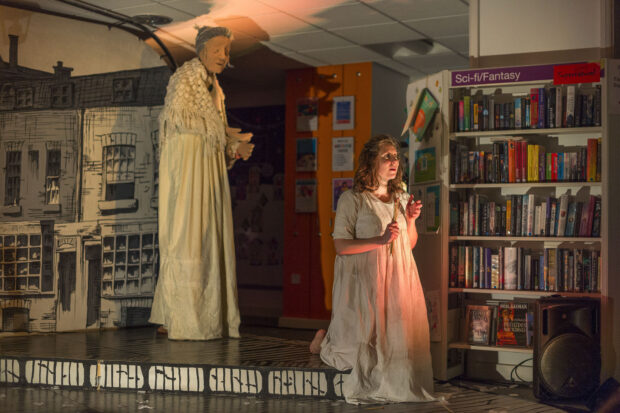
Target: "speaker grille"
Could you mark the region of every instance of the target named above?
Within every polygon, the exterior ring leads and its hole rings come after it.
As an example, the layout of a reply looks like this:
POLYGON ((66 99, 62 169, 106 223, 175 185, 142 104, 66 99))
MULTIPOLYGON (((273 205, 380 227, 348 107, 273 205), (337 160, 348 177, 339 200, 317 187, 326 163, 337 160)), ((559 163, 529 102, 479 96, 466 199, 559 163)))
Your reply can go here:
POLYGON ((579 398, 587 395, 595 389, 599 381, 598 375, 600 370, 600 354, 598 344, 588 337, 582 334, 567 333, 558 336, 549 341, 541 352, 539 369, 540 377, 548 390, 558 397, 579 398))

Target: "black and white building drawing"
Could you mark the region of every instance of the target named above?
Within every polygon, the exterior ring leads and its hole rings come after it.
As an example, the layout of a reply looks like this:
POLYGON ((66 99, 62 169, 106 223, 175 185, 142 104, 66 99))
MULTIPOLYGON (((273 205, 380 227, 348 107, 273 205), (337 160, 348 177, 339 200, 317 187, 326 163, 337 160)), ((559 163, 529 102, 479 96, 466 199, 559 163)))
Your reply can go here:
POLYGON ((157 183, 158 115, 162 105, 170 72, 167 67, 162 67, 71 77, 71 69, 59 61, 50 73, 18 66, 17 37, 12 35, 9 62, 0 59, 0 168, 4 173, 0 181, 0 333, 23 331, 64 331, 105 327, 144 325, 148 319, 158 268, 157 217, 157 183))

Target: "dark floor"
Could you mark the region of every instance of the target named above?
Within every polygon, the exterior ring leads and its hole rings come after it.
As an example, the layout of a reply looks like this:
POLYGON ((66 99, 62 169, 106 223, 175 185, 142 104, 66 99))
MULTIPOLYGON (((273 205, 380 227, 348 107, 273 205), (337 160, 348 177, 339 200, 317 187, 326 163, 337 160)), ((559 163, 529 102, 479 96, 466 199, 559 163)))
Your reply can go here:
MULTIPOLYGON (((121 391, 113 390, 98 391, 93 389, 80 390, 54 387, 22 387, 0 384, 0 412, 85 412, 154 411, 167 412, 190 411, 229 412, 344 412, 379 410, 387 413, 408 412, 487 412, 491 413, 534 412, 586 412, 585 407, 576 403, 556 404, 556 408, 542 403, 534 398, 531 388, 525 385, 474 382, 462 380, 454 380, 448 383, 437 383, 435 390, 445 401, 436 403, 357 406, 348 405, 341 400, 330 400, 323 398, 260 398, 244 395, 158 393, 132 390, 121 391)), ((156 333, 155 328, 143 328, 71 333, 11 336, 0 336, 0 357, 84 360, 94 360, 192 365, 261 366, 307 369, 334 370, 322 363, 318 356, 309 353, 308 345, 315 331, 266 327, 244 326, 241 331, 243 338, 206 341, 172 341, 156 333)))
POLYGON ((320 356, 311 354, 308 350, 308 343, 314 332, 307 330, 279 329, 267 327, 249 327, 240 329, 243 339, 227 339, 204 341, 178 341, 168 340, 166 336, 158 335, 153 327, 85 332, 10 336, 0 337, 0 356, 25 357, 56 358, 76 360, 96 360, 180 364, 202 364, 236 366, 275 366, 306 368, 329 368, 321 362, 320 356))

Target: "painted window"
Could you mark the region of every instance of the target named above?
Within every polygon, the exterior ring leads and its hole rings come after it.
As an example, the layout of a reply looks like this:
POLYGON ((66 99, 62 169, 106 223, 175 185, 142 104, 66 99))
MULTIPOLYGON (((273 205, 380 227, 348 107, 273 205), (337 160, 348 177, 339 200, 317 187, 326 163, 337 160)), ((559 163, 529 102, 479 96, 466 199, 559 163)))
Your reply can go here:
POLYGON ((102 262, 103 271, 102 278, 102 295, 108 297, 137 296, 152 296, 157 277, 159 264, 157 233, 138 233, 136 234, 121 234, 104 236, 102 262))
POLYGON ((135 88, 135 84, 136 80, 129 78, 123 79, 113 79, 113 100, 115 103, 122 102, 131 102, 135 101, 136 97, 135 88))
POLYGON ((61 158, 61 151, 56 149, 47 151, 46 181, 45 186, 46 204, 59 204, 59 186, 60 180, 61 158))
POLYGON ((69 82, 64 84, 56 85, 51 88, 51 101, 52 107, 57 108, 62 108, 71 107, 73 99, 72 98, 73 86, 69 82))
POLYGON ((136 152, 134 145, 112 145, 104 147, 104 158, 105 192, 105 201, 125 199, 132 199, 134 196, 134 190, 135 186, 134 179, 135 160, 136 152))
POLYGON ((16 101, 16 108, 27 108, 33 106, 33 92, 32 88, 26 88, 17 90, 16 101))
POLYGON ((19 205, 20 193, 21 162, 21 151, 6 151, 6 164, 5 187, 5 205, 19 205))
POLYGON ((0 235, 0 249, 2 252, 0 255, 0 291, 6 292, 21 291, 40 291, 41 279, 41 234, 13 234, 11 235, 0 235))

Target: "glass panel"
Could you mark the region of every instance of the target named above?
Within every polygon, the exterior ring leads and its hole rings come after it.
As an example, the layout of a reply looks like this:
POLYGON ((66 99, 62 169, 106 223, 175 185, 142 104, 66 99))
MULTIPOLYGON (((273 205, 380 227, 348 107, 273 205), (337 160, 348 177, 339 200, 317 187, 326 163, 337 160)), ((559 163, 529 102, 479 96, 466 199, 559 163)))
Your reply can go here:
POLYGON ((4 236, 4 245, 7 246, 12 247, 10 246, 15 246, 15 237, 14 235, 4 236))
POLYGON ((139 250, 137 251, 130 251, 129 254, 129 264, 139 264, 140 262, 140 252, 139 250))
POLYGON ((28 263, 18 263, 17 266, 17 275, 27 275, 28 273, 28 263))
POLYGON ((127 294, 137 294, 139 291, 139 281, 137 280, 132 280, 127 282, 127 286, 126 291, 127 294))
POLYGON ((146 293, 152 292, 153 290, 153 281, 152 277, 145 277, 147 278, 142 278, 141 283, 141 292, 146 293))
POLYGON ((113 268, 114 267, 104 267, 103 270, 103 277, 101 277, 105 280, 112 280, 113 268))
POLYGON ((128 278, 138 278, 139 276, 139 266, 128 266, 127 269, 127 274, 128 278))
POLYGON ((104 249, 105 251, 109 251, 114 249, 114 237, 105 237, 104 240, 104 249))
POLYGON ((142 266, 142 277, 149 277, 153 275, 152 266, 151 264, 146 264, 142 266))
POLYGON ((41 242, 41 236, 36 234, 32 234, 34 235, 30 235, 30 245, 33 246, 40 246, 41 242))
POLYGON ((104 282, 103 284, 103 288, 102 295, 108 296, 112 295, 113 291, 112 290, 112 283, 110 282, 104 282))
POLYGON ((28 246, 28 235, 23 234, 19 234, 17 237, 17 247, 23 247, 28 246))
POLYGON ((112 265, 114 262, 114 253, 110 252, 107 252, 103 254, 103 265, 112 265))
POLYGON ((38 290, 39 288, 39 277, 29 277, 28 280, 28 289, 31 290, 38 290))
POLYGON ((123 281, 115 281, 114 284, 114 294, 117 295, 124 295, 125 291, 125 282, 123 281))
POLYGON ((18 278, 17 279, 17 290, 26 290, 27 286, 27 278, 25 277, 20 277, 18 278))
POLYGON ((39 260, 41 257, 41 252, 40 247, 31 247, 29 250, 29 256, 30 260, 39 260))
POLYGON ((11 278, 5 278, 5 290, 8 291, 14 291, 15 289, 15 278, 13 277, 9 277, 11 278))
POLYGON ((33 275, 37 275, 40 274, 40 262, 30 262, 29 265, 29 274, 33 275))
POLYGON ((124 235, 120 235, 116 237, 116 250, 125 250, 126 248, 126 236, 124 235))
POLYGON ((139 249, 140 247, 140 236, 138 235, 132 235, 130 236, 129 237, 129 249, 139 249))
POLYGON ((7 276, 12 276, 16 275, 16 265, 14 264, 4 264, 4 275, 7 276))
POLYGON ((17 261, 27 261, 28 259, 28 248, 18 248, 16 258, 17 256, 17 261))
POLYGON ((5 248, 4 251, 4 262, 14 262, 16 257, 16 250, 13 248, 5 248))
POLYGON ((153 248, 153 234, 143 234, 142 237, 142 244, 143 248, 153 248))
POLYGON ((153 259, 153 254, 152 250, 143 250, 142 253, 142 262, 145 263, 151 263, 153 259))
POLYGON ((114 276, 116 280, 123 279, 127 278, 126 277, 126 268, 123 264, 123 266, 116 266, 115 268, 115 272, 114 276))
POLYGON ((118 250, 115 254, 115 263, 120 265, 121 264, 125 264, 126 262, 126 253, 124 252, 118 252, 118 250))

